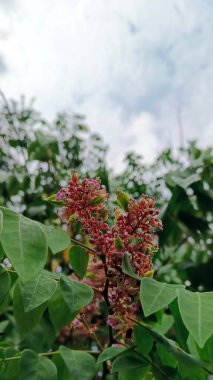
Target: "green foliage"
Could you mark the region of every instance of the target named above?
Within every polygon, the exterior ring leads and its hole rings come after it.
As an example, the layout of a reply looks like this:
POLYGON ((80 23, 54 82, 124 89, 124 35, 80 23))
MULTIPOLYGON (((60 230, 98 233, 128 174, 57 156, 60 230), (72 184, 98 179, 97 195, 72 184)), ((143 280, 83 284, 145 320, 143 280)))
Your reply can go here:
MULTIPOLYGON (((51 125, 40 116, 31 105, 26 105, 22 99, 21 104, 10 102, 2 108, 0 123, 0 325, 0 380, 36 379, 85 380, 97 380, 104 378, 111 380, 188 380, 192 379, 203 380, 213 373, 213 326, 212 321, 213 309, 212 277, 213 263, 212 257, 213 239, 212 231, 213 209, 213 149, 200 150, 193 141, 185 149, 181 148, 176 158, 170 148, 161 153, 152 165, 145 165, 141 157, 129 152, 126 157, 126 167, 120 175, 109 174, 106 164, 106 147, 100 137, 90 132, 79 114, 72 119, 64 114, 58 115, 51 125), (80 342, 72 334, 67 341, 63 335, 67 328, 71 329, 70 323, 84 313, 84 307, 94 308, 93 295, 98 290, 69 277, 73 273, 90 284, 89 256, 85 251, 89 245, 78 224, 74 225, 72 233, 77 240, 72 247, 70 236, 58 227, 59 222, 54 206, 61 206, 54 194, 63 186, 69 175, 70 168, 78 169, 83 175, 100 176, 108 190, 118 188, 117 199, 121 208, 126 210, 131 197, 138 197, 145 193, 157 196, 164 228, 159 235, 160 250, 154 257, 155 280, 151 278, 152 272, 142 279, 135 273, 128 252, 124 253, 121 271, 131 278, 137 285, 141 283, 140 296, 141 310, 137 320, 132 320, 133 331, 128 331, 129 336, 119 335, 113 339, 120 345, 114 346, 106 325, 106 319, 110 309, 104 298, 107 286, 99 296, 100 308, 97 314, 91 315, 91 323, 102 327, 96 335, 92 329, 88 337, 80 342), (78 245, 78 234, 85 244, 78 245)), ((119 252, 123 243, 117 238, 116 247, 119 252)), ((97 205, 102 200, 97 198, 92 205, 97 205)), ((115 196, 109 208, 114 207, 115 196)))
POLYGON ((90 355, 88 353, 71 350, 64 346, 61 346, 59 350, 62 358, 71 375, 70 378, 72 380, 79 380, 83 379, 88 380, 92 380, 94 377, 96 371, 94 358, 90 355))

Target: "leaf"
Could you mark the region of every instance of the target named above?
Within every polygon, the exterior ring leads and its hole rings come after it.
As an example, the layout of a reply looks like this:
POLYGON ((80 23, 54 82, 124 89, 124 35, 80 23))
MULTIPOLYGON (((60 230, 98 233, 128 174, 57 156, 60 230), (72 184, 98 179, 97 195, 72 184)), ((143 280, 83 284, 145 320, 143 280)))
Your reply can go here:
POLYGON ((161 364, 164 366, 168 366, 174 368, 178 367, 177 366, 177 362, 173 355, 161 344, 157 343, 156 346, 157 353, 161 361, 161 364))
MULTIPOLYGON (((140 368, 127 369, 119 371, 119 380, 142 380, 144 379, 148 380, 148 379, 147 377, 144 377, 150 368, 148 364, 147 366, 139 367, 140 368)), ((151 379, 153 379, 154 378, 148 378, 151 379)))
POLYGON ((135 273, 133 268, 130 262, 131 255, 128 253, 124 253, 122 260, 122 269, 123 273, 124 273, 130 276, 131 277, 141 281, 143 279, 135 273))
POLYGON ((78 311, 82 308, 86 306, 92 301, 94 293, 92 289, 92 288, 87 285, 72 280, 63 275, 62 274, 60 281, 60 286, 62 294, 63 297, 67 305, 72 313, 74 313, 78 311))
POLYGON ((21 380, 25 379, 34 380, 57 380, 57 371, 55 366, 53 362, 50 360, 44 357, 29 349, 25 349, 22 353, 20 363, 19 379, 21 380))
POLYGON ((64 346, 60 346, 59 350, 62 358, 71 375, 71 376, 70 380, 93 380, 96 371, 95 362, 94 358, 89 354, 81 351, 72 350, 64 346))
POLYGON ((62 327, 74 320, 78 312, 74 313, 71 312, 62 295, 61 290, 59 285, 58 284, 56 290, 51 298, 48 303, 48 307, 50 318, 53 324, 56 331, 60 330, 62 327))
POLYGON ((44 234, 45 234, 48 246, 53 254, 55 254, 64 250, 70 245, 70 237, 62 229, 58 229, 53 227, 44 225, 40 223, 38 223, 44 232, 44 234))
POLYGON ((83 279, 86 273, 89 260, 89 254, 86 253, 84 248, 83 248, 79 246, 72 246, 70 250, 69 256, 70 262, 74 271, 80 279, 83 279))
POLYGON ((187 351, 188 350, 187 343, 186 344, 189 333, 185 326, 181 317, 178 304, 178 299, 175 299, 170 305, 169 307, 174 319, 174 326, 176 334, 176 339, 179 344, 183 349, 187 351))
POLYGON ((178 290, 185 287, 182 285, 173 285, 159 282, 153 279, 144 277, 141 282, 140 293, 140 298, 143 310, 146 317, 152 314, 157 311, 162 309, 173 301, 178 295, 178 290))
POLYGON ((203 347, 208 339, 212 336, 213 332, 213 292, 207 292, 201 293, 195 292, 195 293, 185 290, 181 290, 179 294, 178 301, 181 316, 186 327, 197 343, 201 347, 203 347))
MULTIPOLYGON (((9 361, 5 361, 5 367, 4 369, 3 376, 2 378, 0 373, 0 379, 3 380, 17 380, 17 376, 19 372, 20 359, 15 359, 17 360, 9 361)), ((19 351, 13 348, 10 347, 4 350, 4 357, 5 359, 11 357, 20 356, 20 355, 19 351)))
POLYGON ((165 349, 173 355, 175 359, 187 366, 191 368, 195 368, 205 366, 206 363, 205 363, 189 354, 180 348, 178 346, 173 340, 169 339, 158 333, 152 330, 150 330, 150 332, 155 340, 160 344, 164 346, 165 349))
POLYGON ((114 361, 112 367, 112 372, 119 372, 120 370, 129 369, 133 369, 137 368, 146 367, 147 365, 147 361, 144 360, 140 355, 135 352, 127 352, 122 355, 118 356, 114 361))
POLYGON ((21 283, 21 292, 23 299, 25 312, 28 312, 42 304, 52 297, 55 291, 57 286, 57 282, 49 277, 45 276, 45 275, 40 273, 36 276, 28 281, 24 284, 22 285, 21 283))
POLYGON ((123 353, 126 349, 125 347, 108 347, 102 352, 101 353, 98 358, 97 363, 98 364, 103 363, 105 361, 113 359, 119 355, 119 354, 123 353))
POLYGON ((163 314, 162 320, 160 322, 153 326, 153 330, 163 335, 165 335, 173 325, 174 321, 173 317, 171 315, 163 314))
POLYGON ((45 264, 47 259, 47 242, 43 231, 40 227, 38 223, 31 220, 21 215, 3 207, 0 208, 3 213, 3 229, 0 237, 2 246, 7 256, 23 282, 27 281, 41 271, 45 264))
POLYGON ((9 291, 10 290, 10 286, 11 282, 10 277, 7 271, 5 270, 0 266, 0 304, 2 303, 6 295, 9 291))
POLYGON ((40 320, 43 313, 46 307, 46 304, 43 304, 36 308, 28 312, 24 312, 24 304, 23 299, 21 294, 19 281, 17 281, 16 285, 14 290, 13 301, 14 314, 18 329, 21 338, 25 337, 33 328, 40 320))
POLYGON ((136 345, 137 351, 146 356, 151 350, 153 345, 153 338, 149 331, 142 326, 136 325, 134 327, 134 344, 136 345))
POLYGON ((58 378, 58 380, 70 380, 70 373, 67 368, 64 364, 64 362, 61 356, 59 355, 54 355, 53 359, 52 359, 57 368, 58 378))

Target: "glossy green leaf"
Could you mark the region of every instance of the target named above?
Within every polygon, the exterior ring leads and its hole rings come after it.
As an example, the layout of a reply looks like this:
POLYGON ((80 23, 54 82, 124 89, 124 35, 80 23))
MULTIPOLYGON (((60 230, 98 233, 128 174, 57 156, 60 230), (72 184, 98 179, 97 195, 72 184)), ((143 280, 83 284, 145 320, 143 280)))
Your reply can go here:
POLYGON ((95 362, 94 358, 89 354, 81 351, 72 350, 64 346, 60 346, 59 350, 62 358, 71 375, 70 380, 93 380, 96 371, 95 362))
POLYGON ((0 208, 3 213, 3 229, 0 237, 3 248, 7 256, 23 282, 25 282, 41 271, 45 264, 47 259, 47 242, 44 233, 39 224, 21 215, 3 207, 0 208))
POLYGON ((213 333, 213 292, 197 293, 199 292, 190 292, 186 290, 181 290, 179 294, 178 301, 181 316, 185 325, 189 332, 193 337, 200 347, 203 347, 207 341, 213 333))
POLYGON ((9 291, 10 290, 10 286, 11 282, 10 277, 7 271, 5 270, 0 266, 0 304, 2 303, 6 295, 9 291))
POLYGON ((123 273, 124 273, 130 276, 131 277, 141 281, 142 278, 138 275, 135 272, 132 266, 130 261, 131 255, 129 253, 125 253, 123 256, 122 261, 122 269, 123 273))
POLYGON ((45 357, 44 357, 29 349, 25 349, 22 353, 20 363, 19 380, 27 379, 32 380, 57 380, 57 370, 53 362, 45 357))
POLYGON ((159 282, 153 279, 145 277, 141 280, 140 294, 140 298, 143 310, 146 317, 152 314, 157 311, 162 309, 172 302, 178 295, 180 289, 185 287, 181 285, 173 285, 159 282))
POLYGON ((51 298, 55 291, 57 286, 57 282, 49 277, 44 275, 43 273, 40 273, 25 283, 21 285, 21 292, 23 299, 25 312, 28 312, 33 309, 39 306, 51 298))
POLYGON ((24 312, 24 303, 20 288, 19 282, 17 282, 17 283, 14 290, 13 299, 13 304, 14 314, 17 325, 18 331, 21 337, 22 338, 26 336, 40 320, 43 313, 46 307, 46 304, 43 304, 36 308, 28 312, 24 312))
POLYGON ((82 308, 89 304, 92 300, 94 294, 92 288, 87 285, 81 283, 76 281, 74 281, 67 277, 63 275, 62 274, 60 281, 60 286, 62 295, 67 305, 72 313, 74 313, 78 311, 82 308))
POLYGON ((85 252, 85 249, 79 246, 72 246, 70 250, 69 257, 70 262, 74 271, 80 279, 83 279, 86 273, 89 260, 89 254, 85 252))
POLYGON ((125 347, 108 347, 102 352, 101 353, 98 358, 97 363, 98 364, 99 364, 105 361, 113 359, 119 355, 119 354, 123 353, 126 349, 125 347))
POLYGON ((53 254, 55 254, 64 250, 70 245, 70 238, 68 234, 63 231, 63 230, 58 228, 54 228, 50 226, 42 225, 44 224, 39 223, 39 225, 42 229, 43 230, 46 237, 47 242, 48 246, 53 254))
POLYGON ((56 331, 58 331, 64 326, 74 320, 77 314, 77 311, 76 313, 72 313, 69 308, 66 302, 65 302, 61 292, 60 286, 58 285, 56 289, 56 290, 51 298, 48 303, 48 308, 51 321, 53 324, 56 331))

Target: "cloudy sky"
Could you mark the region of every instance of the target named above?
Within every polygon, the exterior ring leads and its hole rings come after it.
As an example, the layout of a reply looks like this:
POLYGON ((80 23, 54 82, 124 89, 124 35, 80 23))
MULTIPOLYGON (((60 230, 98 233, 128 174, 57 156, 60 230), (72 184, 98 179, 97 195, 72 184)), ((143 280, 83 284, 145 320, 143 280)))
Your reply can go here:
POLYGON ((119 168, 125 151, 134 150, 143 155, 149 161, 165 146, 176 146, 181 143, 180 128, 182 129, 185 143, 188 139, 198 138, 203 147, 213 142, 213 0, 207 0, 36 0, 0 0, 0 87, 7 97, 18 99, 21 94, 25 94, 27 98, 36 97, 36 106, 50 121, 57 111, 79 112, 86 115, 88 123, 93 130, 99 132, 110 145, 109 159, 111 166, 119 168))

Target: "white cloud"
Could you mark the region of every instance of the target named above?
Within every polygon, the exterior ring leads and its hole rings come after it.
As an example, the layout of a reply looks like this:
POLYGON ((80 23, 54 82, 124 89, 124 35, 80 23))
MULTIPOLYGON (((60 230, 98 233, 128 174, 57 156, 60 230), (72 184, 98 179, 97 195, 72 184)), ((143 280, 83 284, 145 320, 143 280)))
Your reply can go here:
POLYGON ((37 98, 36 106, 43 111, 44 115, 50 118, 58 111, 65 109, 69 111, 85 113, 89 124, 95 130, 100 132, 111 146, 110 155, 111 166, 119 168, 125 151, 135 149, 150 160, 155 151, 169 143, 175 145, 180 142, 177 118, 177 111, 181 109, 182 123, 185 139, 197 137, 204 144, 208 144, 212 136, 213 112, 211 101, 213 86, 212 44, 213 26, 211 19, 213 3, 207 0, 137 0, 112 0, 108 1, 92 0, 80 0, 42 1, 14 0, 10 6, 4 7, 0 16, 0 51, 9 70, 0 76, 0 86, 8 96, 17 98, 21 94, 37 98))

